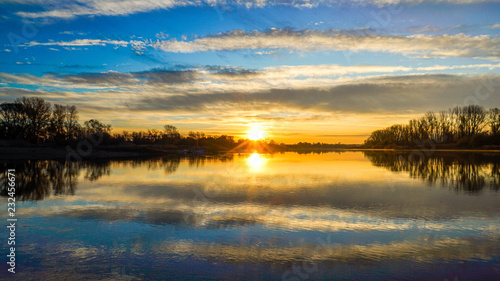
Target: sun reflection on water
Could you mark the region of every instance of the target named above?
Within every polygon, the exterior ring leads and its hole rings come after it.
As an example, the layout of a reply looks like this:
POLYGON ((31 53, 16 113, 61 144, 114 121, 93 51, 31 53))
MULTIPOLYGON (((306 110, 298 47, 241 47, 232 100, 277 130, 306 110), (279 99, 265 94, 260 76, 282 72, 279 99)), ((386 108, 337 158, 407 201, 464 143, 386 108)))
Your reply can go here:
POLYGON ((261 169, 265 164, 267 160, 267 159, 258 153, 252 153, 247 159, 247 165, 251 167, 253 169, 251 170, 257 171, 261 169))

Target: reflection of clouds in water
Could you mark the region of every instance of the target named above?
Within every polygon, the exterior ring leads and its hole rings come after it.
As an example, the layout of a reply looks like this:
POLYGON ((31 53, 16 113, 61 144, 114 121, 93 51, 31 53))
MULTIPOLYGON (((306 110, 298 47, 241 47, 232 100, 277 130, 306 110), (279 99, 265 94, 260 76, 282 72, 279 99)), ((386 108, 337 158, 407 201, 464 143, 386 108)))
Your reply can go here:
POLYGON ((376 243, 364 245, 345 245, 334 242, 328 243, 319 238, 324 243, 299 243, 299 245, 286 245, 276 244, 272 241, 241 243, 196 242, 189 239, 182 239, 154 237, 146 246, 144 239, 135 239, 128 244, 121 242, 116 245, 106 245, 99 248, 92 246, 84 246, 74 243, 60 243, 53 241, 28 246, 26 250, 33 249, 32 253, 35 257, 41 252, 51 252, 55 259, 67 256, 73 257, 78 259, 70 259, 61 266, 75 266, 75 261, 82 263, 88 262, 105 253, 112 254, 115 259, 144 256, 144 250, 147 249, 147 257, 152 261, 161 261, 173 256, 179 260, 193 258, 223 262, 231 264, 251 263, 258 264, 279 264, 284 265, 290 262, 306 260, 312 262, 326 264, 345 263, 349 264, 370 263, 410 259, 425 263, 432 263, 437 259, 472 261, 477 260, 490 261, 500 254, 500 250, 497 246, 500 242, 500 237, 496 236, 473 238, 435 238, 424 236, 419 236, 411 240, 406 240, 398 242, 376 243))
POLYGON ((64 208, 54 206, 40 209, 36 207, 32 208, 22 208, 20 215, 24 218, 35 216, 43 216, 49 218, 56 218, 63 217, 81 220, 93 220, 111 222, 119 221, 158 225, 174 224, 185 225, 198 228, 235 228, 256 225, 270 229, 279 229, 287 231, 316 231, 325 232, 348 231, 375 231, 384 232, 413 230, 421 232, 460 231, 482 232, 483 234, 500 232, 499 217, 488 218, 488 217, 472 215, 458 219, 441 221, 436 221, 389 219, 367 212, 326 208, 293 206, 283 207, 259 205, 247 203, 237 204, 202 204, 195 206, 187 205, 182 201, 172 201, 145 207, 141 204, 120 204, 116 206, 104 206, 100 205, 88 206, 71 205, 64 208))
POLYGON ((258 262, 268 263, 307 260, 317 262, 326 262, 330 263, 341 262, 349 263, 374 262, 389 260, 416 259, 424 262, 430 262, 434 259, 450 259, 471 260, 476 259, 491 260, 493 256, 500 254, 496 246, 500 241, 500 237, 490 237, 486 240, 471 238, 462 238, 458 239, 418 237, 414 240, 384 244, 379 243, 366 245, 343 245, 335 243, 329 244, 322 244, 320 248, 315 244, 308 244, 301 247, 268 244, 263 247, 256 245, 224 245, 220 244, 215 247, 210 247, 205 243, 197 244, 187 240, 168 241, 158 246, 154 251, 158 254, 163 254, 183 256, 193 255, 202 258, 220 260, 231 263, 258 262))
MULTIPOLYGON (((194 218, 212 223, 210 214, 214 212, 224 214, 220 221, 240 218, 243 223, 257 221, 251 216, 257 216, 259 222, 274 221, 264 219, 269 210, 296 210, 307 213, 312 209, 327 215, 333 210, 360 213, 367 217, 437 220, 453 219, 475 213, 487 217, 497 217, 499 209, 498 200, 492 196, 460 196, 451 194, 446 190, 429 190, 426 184, 420 181, 409 179, 406 175, 388 172, 380 173, 381 169, 354 157, 353 153, 335 154, 335 160, 329 155, 302 155, 304 162, 294 154, 277 155, 270 159, 266 159, 266 173, 254 173, 248 170, 247 164, 252 155, 237 156, 225 163, 213 158, 197 161, 192 158, 161 158, 142 161, 111 161, 94 164, 90 162, 66 169, 71 176, 72 196, 52 199, 66 201, 57 204, 67 204, 71 201, 76 202, 100 203, 109 206, 124 205, 131 210, 145 208, 181 212, 190 221, 194 218), (90 184, 75 171, 86 170, 84 174, 101 175, 90 184), (165 175, 164 170, 165 166, 176 167, 176 172, 165 175), (357 179, 358 174, 373 175, 373 180, 357 179), (387 180, 397 184, 393 190, 387 189, 387 180), (350 168, 358 167, 352 174, 345 174, 345 167, 350 168), (81 181, 78 192, 74 192, 77 180, 81 181), (231 208, 238 217, 225 212, 231 208), (206 163, 197 167, 189 163, 206 163), (261 213, 253 211, 255 207, 261 213)), ((58 177, 34 177, 43 183, 30 191, 38 195, 31 198, 44 198, 58 177)), ((50 168, 46 161, 42 161, 34 174, 49 174, 50 168)), ((387 156, 384 152, 371 161, 377 165, 385 165, 387 156)), ((322 218, 315 218, 319 221, 305 220, 304 229, 309 224, 319 227, 322 218)), ((330 225, 320 229, 337 229, 341 226, 330 225)), ((404 157, 395 157, 403 165, 404 157)), ((32 212, 21 208, 20 213, 32 212)), ((28 171, 34 166, 27 165, 28 171)), ((395 170, 401 169, 396 165, 395 170)))
MULTIPOLYGON (((339 264, 362 265, 373 263, 416 262, 417 266, 434 263, 438 260, 473 261, 489 262, 499 256, 500 228, 499 205, 495 190, 470 193, 456 193, 446 189, 432 188, 419 177, 409 177, 405 169, 416 169, 399 158, 395 158, 398 164, 393 165, 384 155, 370 158, 371 162, 361 157, 362 153, 307 155, 285 154, 266 159, 257 173, 249 163, 266 156, 241 155, 222 162, 217 159, 199 160, 193 158, 153 159, 145 161, 105 161, 94 165, 90 162, 63 169, 53 169, 42 161, 34 172, 20 170, 20 176, 30 179, 39 179, 40 187, 25 190, 24 197, 44 199, 36 203, 24 202, 17 213, 30 227, 27 231, 29 246, 23 249, 29 256, 27 262, 42 260, 42 267, 26 265, 26 269, 44 275, 56 260, 62 263, 57 268, 70 273, 72 268, 88 266, 101 273, 99 277, 86 274, 90 279, 116 278, 116 268, 132 259, 169 268, 168 260, 190 263, 195 259, 215 264, 233 265, 256 264, 269 266, 278 270, 280 277, 293 263, 307 261, 330 268, 339 264), (59 185, 72 185, 73 191, 59 192, 71 196, 52 196, 59 185), (387 163, 401 174, 385 170, 387 163), (41 219, 52 222, 48 225, 36 224, 41 219), (388 181, 395 183, 393 189, 387 188, 388 181), (55 175, 64 175, 61 182, 55 175), (47 253, 54 258, 48 262, 47 253), (399 164, 409 166, 402 169, 399 164)), ((477 162, 480 172, 487 173, 496 160, 477 162)), ((129 271, 122 276, 134 278, 137 272, 129 271)), ((67 277, 54 272, 50 279, 67 277)), ((461 164, 452 164, 451 172, 461 164)), ((434 171, 429 168, 420 174, 434 171)), ((70 277, 79 278, 78 272, 70 277)), ((451 179, 458 174, 450 173, 451 179)))

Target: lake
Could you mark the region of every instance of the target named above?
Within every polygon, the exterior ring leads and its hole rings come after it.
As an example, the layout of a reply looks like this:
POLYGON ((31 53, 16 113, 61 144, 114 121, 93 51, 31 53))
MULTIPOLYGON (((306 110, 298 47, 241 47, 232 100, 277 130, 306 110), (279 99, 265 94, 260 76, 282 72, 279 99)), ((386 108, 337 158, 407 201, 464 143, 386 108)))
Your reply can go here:
POLYGON ((493 154, 426 152, 398 152, 353 151, 315 154, 286 153, 269 155, 251 154, 236 154, 213 157, 175 157, 138 160, 65 162, 51 161, 34 161, 2 162, 2 187, 1 210, 7 218, 7 169, 16 169, 16 274, 7 273, 7 229, 0 250, 3 257, 1 280, 442 280, 500 280, 500 156, 493 154))

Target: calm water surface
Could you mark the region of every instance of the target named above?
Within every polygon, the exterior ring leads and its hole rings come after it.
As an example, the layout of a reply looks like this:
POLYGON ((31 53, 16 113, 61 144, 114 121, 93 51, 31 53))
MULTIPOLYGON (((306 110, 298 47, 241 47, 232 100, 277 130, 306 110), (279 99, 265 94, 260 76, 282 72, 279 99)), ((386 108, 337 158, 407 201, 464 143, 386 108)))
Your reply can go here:
MULTIPOLYGON (((379 152, 346 152, 340 153, 306 154, 289 153, 269 155, 250 154, 208 158, 170 158, 130 161, 108 161, 73 163, 38 161, 0 163, 2 172, 16 167, 17 185, 16 275, 8 273, 6 263, 8 232, 4 233, 0 248, 3 259, 0 275, 1 280, 447 280, 500 280, 500 156, 465 153, 421 155, 379 152)), ((0 206, 6 216, 7 203, 4 173, 0 206)))

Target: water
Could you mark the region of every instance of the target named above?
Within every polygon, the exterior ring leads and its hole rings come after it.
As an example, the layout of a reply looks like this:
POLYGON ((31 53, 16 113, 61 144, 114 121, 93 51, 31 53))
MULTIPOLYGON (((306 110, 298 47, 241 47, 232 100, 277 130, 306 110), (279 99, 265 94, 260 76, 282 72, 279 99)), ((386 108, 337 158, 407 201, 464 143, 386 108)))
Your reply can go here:
MULTIPOLYGON (((16 168, 17 184, 16 275, 7 272, 7 231, 0 247, 3 258, 0 275, 1 280, 444 280, 500 280, 500 156, 471 153, 442 153, 334 152, 319 154, 288 153, 269 155, 251 154, 209 158, 170 158, 128 161, 107 161, 72 163, 48 161, 32 161, 0 163, 1 171, 16 168)), ((1 208, 7 217, 6 185, 2 184, 1 208)))

